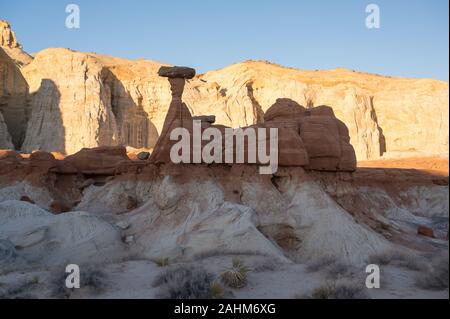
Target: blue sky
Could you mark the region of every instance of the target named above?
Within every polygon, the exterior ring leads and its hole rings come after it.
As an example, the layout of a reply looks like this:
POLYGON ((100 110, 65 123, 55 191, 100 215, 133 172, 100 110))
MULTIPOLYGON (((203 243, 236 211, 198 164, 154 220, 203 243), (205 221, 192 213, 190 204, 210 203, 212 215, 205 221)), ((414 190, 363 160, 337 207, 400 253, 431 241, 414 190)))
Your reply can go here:
POLYGON ((31 53, 50 47, 64 47, 76 50, 103 53, 128 58, 144 58, 168 63, 195 67, 199 73, 249 59, 261 59, 287 66, 303 69, 326 69, 341 67, 381 74, 398 76, 434 78, 449 81, 449 5, 447 0, 311 0, 304 1, 294 0, 239 0, 173 0, 169 1, 119 0, 74 0, 70 1, 42 0, 0 0, 0 18, 10 22, 25 50, 31 53), (66 29, 65 24, 66 15, 65 8, 68 3, 78 4, 81 10, 81 29, 66 29), (367 29, 365 25, 366 14, 365 9, 369 3, 376 3, 381 9, 381 29, 367 29))

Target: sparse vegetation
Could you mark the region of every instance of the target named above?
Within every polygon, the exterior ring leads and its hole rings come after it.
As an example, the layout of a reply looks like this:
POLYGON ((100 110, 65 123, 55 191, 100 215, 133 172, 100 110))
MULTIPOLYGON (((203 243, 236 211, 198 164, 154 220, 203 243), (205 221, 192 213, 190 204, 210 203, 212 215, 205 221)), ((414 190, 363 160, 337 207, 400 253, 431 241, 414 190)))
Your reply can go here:
POLYGON ((196 254, 194 258, 196 260, 206 259, 206 258, 222 256, 265 256, 267 255, 258 252, 252 251, 241 251, 231 250, 217 249, 214 249, 206 251, 196 254))
POLYGON ((39 278, 35 276, 34 277, 15 283, 11 285, 0 283, 0 299, 30 299, 35 298, 30 294, 30 290, 39 283, 39 278))
MULTIPOLYGON (((80 266, 80 289, 87 288, 91 290, 96 293, 102 292, 106 288, 107 274, 93 266, 89 265, 87 266, 80 266)), ((71 294, 75 291, 75 289, 67 288, 65 282, 68 275, 63 268, 59 268, 54 274, 52 281, 52 295, 56 298, 70 298, 71 294)))
POLYGON ((252 271, 257 272, 272 271, 276 270, 279 266, 279 264, 276 260, 270 259, 266 259, 261 262, 256 263, 256 265, 252 266, 252 271))
POLYGON ((313 290, 311 294, 311 298, 316 299, 368 299, 368 296, 365 290, 366 289, 363 284, 355 281, 341 280, 336 281, 330 281, 323 285, 313 290))
POLYGON ((434 260, 429 269, 429 270, 423 273, 416 277, 416 286, 423 289, 432 290, 441 290, 449 288, 449 260, 448 255, 447 257, 434 260))
POLYGON ((323 257, 315 259, 306 264, 306 270, 309 272, 316 272, 323 269, 327 267, 335 262, 335 258, 333 258, 330 256, 325 256, 327 257, 323 257))
POLYGON ((243 288, 247 283, 247 275, 250 270, 237 258, 232 258, 232 265, 230 268, 226 269, 220 274, 220 278, 223 283, 227 286, 231 288, 243 288))
POLYGON ((379 265, 379 266, 384 265, 389 265, 401 267, 415 271, 419 271, 425 269, 426 267, 425 263, 418 258, 420 257, 414 254, 404 252, 397 250, 388 250, 383 252, 371 255, 369 258, 369 263, 379 265))
POLYGON ((201 267, 197 267, 185 265, 177 265, 179 266, 170 267, 162 272, 159 276, 156 277, 153 283, 153 287, 162 287, 157 297, 163 299, 201 299, 218 298, 219 290, 218 286, 214 285, 213 276, 201 267))
POLYGON ((354 268, 349 265, 337 260, 330 256, 324 256, 326 257, 319 258, 312 261, 306 265, 306 270, 309 272, 325 271, 328 277, 339 278, 346 277, 350 275, 354 272, 354 268))
POLYGON ((215 281, 211 284, 210 289, 210 295, 212 299, 223 299, 226 293, 224 288, 221 284, 216 281, 215 281))
POLYGON ((169 266, 169 258, 167 257, 162 257, 158 258, 155 258, 157 259, 153 260, 155 264, 159 267, 165 267, 169 266))

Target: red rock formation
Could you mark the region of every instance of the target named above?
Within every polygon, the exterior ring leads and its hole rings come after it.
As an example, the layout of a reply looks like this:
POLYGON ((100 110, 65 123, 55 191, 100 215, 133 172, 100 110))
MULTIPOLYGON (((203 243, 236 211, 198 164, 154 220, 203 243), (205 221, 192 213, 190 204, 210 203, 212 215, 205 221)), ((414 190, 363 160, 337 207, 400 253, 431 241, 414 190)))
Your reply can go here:
MULTIPOLYGON (((356 159, 355 152, 350 143, 349 133, 344 123, 339 121, 335 116, 331 107, 322 106, 306 109, 290 99, 278 99, 274 105, 268 109, 264 117, 265 122, 251 126, 253 128, 266 128, 266 149, 269 149, 269 128, 278 128, 278 166, 302 166, 315 170, 338 171, 354 171, 356 167, 356 159)), ((192 158, 192 146, 193 118, 188 108, 181 100, 185 82, 185 78, 169 77, 172 93, 172 100, 164 124, 163 130, 151 156, 150 161, 155 164, 170 163, 170 150, 177 141, 170 141, 170 134, 174 128, 184 128, 189 131, 191 138, 191 162, 195 162, 192 158)), ((213 125, 213 117, 195 117, 201 121, 202 134, 208 127, 218 128, 221 132, 223 138, 226 127, 213 125)), ((249 163, 248 152, 251 146, 246 138, 244 143, 245 151, 245 163, 249 163)), ((224 162, 225 146, 224 138, 222 144, 222 162, 224 162)), ((234 162, 236 162, 236 150, 233 149, 234 162)), ((210 141, 202 141, 202 147, 206 144, 210 141)))
POLYGON ((79 173, 101 175, 113 175, 117 167, 120 162, 129 160, 126 152, 126 148, 121 146, 114 147, 101 147, 89 149, 84 149, 72 155, 68 156, 63 160, 58 162, 58 171, 62 173, 69 174, 79 173))

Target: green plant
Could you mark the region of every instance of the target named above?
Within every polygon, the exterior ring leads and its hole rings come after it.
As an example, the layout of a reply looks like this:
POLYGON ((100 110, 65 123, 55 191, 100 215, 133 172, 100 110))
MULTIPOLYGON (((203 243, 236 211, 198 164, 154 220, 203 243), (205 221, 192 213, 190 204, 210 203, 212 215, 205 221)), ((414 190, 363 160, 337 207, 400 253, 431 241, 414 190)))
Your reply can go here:
POLYGON ((223 283, 227 286, 231 288, 240 288, 244 287, 247 283, 247 275, 250 270, 238 259, 234 258, 232 260, 232 265, 230 268, 226 269, 220 274, 220 278, 223 283))
POLYGON ((215 281, 211 284, 210 289, 210 295, 212 299, 223 299, 225 295, 225 290, 221 284, 216 281, 215 281))
POLYGON ((159 267, 165 267, 169 266, 169 258, 167 257, 159 257, 154 260, 154 263, 159 267))

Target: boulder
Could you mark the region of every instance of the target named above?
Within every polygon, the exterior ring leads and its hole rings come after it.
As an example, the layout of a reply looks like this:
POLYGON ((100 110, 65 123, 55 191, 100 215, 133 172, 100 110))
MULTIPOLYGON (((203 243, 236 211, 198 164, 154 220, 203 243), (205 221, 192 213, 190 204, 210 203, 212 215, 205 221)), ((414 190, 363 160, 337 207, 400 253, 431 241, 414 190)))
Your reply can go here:
POLYGON ((101 147, 89 149, 83 149, 76 153, 67 157, 58 163, 58 170, 62 173, 72 173, 70 174, 78 173, 98 175, 114 175, 117 166, 123 161, 128 161, 129 159, 127 155, 125 147, 119 146, 113 147, 101 147))
POLYGON ((214 115, 201 115, 199 116, 195 116, 191 119, 196 120, 200 120, 201 122, 205 122, 210 124, 214 124, 216 120, 216 116, 214 115))
POLYGON ((35 202, 29 197, 25 195, 24 195, 20 197, 20 201, 29 202, 27 203, 35 204, 35 202))
POLYGON ((33 169, 33 170, 44 173, 55 167, 56 167, 56 161, 53 155, 50 153, 42 151, 35 151, 29 156, 30 162, 30 164, 33 169))
POLYGON ((195 69, 187 67, 175 66, 170 67, 166 66, 162 66, 158 71, 158 75, 162 77, 173 78, 175 78, 192 79, 195 75, 196 74, 195 69))
POLYGON ((435 238, 435 237, 433 229, 427 226, 423 225, 419 225, 417 231, 418 235, 421 235, 426 237, 435 238))
POLYGON ((54 200, 50 205, 49 209, 51 213, 55 214, 59 214, 63 213, 68 212, 72 209, 69 206, 61 202, 62 201, 54 200))
POLYGON ((150 153, 148 152, 141 152, 137 154, 137 158, 140 160, 146 160, 150 157, 150 153))
POLYGON ((123 246, 121 242, 120 230, 111 224, 85 212, 73 212, 56 216, 32 204, 25 202, 9 200, 0 203, 0 240, 7 240, 11 242, 28 262, 28 266, 33 265, 54 266, 64 264, 69 260, 75 264, 99 263, 123 258, 123 246))

